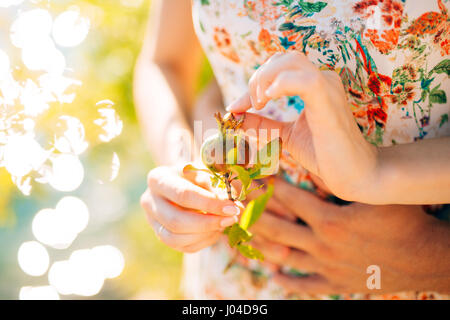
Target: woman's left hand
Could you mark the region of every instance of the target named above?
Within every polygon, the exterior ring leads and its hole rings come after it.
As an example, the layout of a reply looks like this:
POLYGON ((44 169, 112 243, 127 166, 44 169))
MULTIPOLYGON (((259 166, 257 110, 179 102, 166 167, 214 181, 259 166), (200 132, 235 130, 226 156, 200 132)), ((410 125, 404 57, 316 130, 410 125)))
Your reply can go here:
POLYGON ((275 274, 275 280, 292 293, 322 293, 326 294, 339 293, 390 293, 408 290, 424 291, 429 290, 444 292, 449 291, 450 285, 449 271, 450 267, 449 249, 450 243, 450 227, 448 223, 438 220, 424 212, 421 206, 405 206, 401 205, 375 206, 356 203, 345 206, 339 206, 322 200, 309 192, 297 188, 280 179, 276 179, 274 198, 284 205, 294 214, 307 223, 307 227, 265 212, 251 230, 255 235, 253 245, 264 253, 266 261, 282 266, 287 266, 314 274, 306 277, 292 277, 281 273, 275 274), (381 289, 368 289, 368 279, 374 271, 369 266, 379 266, 381 289))

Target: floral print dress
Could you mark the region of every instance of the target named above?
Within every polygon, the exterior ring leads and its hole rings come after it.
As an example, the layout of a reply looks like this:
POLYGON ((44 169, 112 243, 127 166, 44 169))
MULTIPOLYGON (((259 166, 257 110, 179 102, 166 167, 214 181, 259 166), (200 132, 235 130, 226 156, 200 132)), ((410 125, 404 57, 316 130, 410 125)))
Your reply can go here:
MULTIPOLYGON (((388 146, 399 143, 408 143, 422 139, 450 135, 450 103, 447 99, 450 93, 450 25, 449 14, 450 0, 197 0, 193 0, 193 17, 197 33, 211 64, 227 105, 247 90, 249 79, 258 67, 275 53, 293 50, 302 52, 322 70, 333 70, 341 76, 355 120, 368 141, 378 146, 388 146)), ((283 299, 287 298, 316 299, 427 299, 449 298, 438 293, 424 292, 408 292, 386 295, 363 295, 359 294, 299 296, 289 295, 271 280, 271 269, 254 261, 240 261, 225 273, 223 271, 230 260, 231 254, 226 245, 221 242, 196 254, 187 256, 185 260, 185 289, 189 298, 234 299, 283 299)), ((268 106, 259 113, 271 118, 284 121, 294 121, 305 106, 299 97, 293 96, 269 102, 268 106)), ((285 153, 281 166, 286 179, 300 187, 320 193, 308 177, 307 173, 285 153)), ((284 270, 292 275, 305 276, 296 270, 284 270)))

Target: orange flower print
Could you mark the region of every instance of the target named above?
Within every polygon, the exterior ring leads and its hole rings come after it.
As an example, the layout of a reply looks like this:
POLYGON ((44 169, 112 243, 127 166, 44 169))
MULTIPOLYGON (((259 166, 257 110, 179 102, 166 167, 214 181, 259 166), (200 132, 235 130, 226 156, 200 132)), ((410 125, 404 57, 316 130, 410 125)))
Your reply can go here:
POLYGON ((220 28, 216 27, 214 30, 214 34, 213 38, 217 48, 222 55, 231 60, 234 62, 239 63, 240 59, 233 47, 232 48, 231 38, 228 32, 227 32, 225 28, 220 28))
POLYGON ((448 13, 446 7, 443 5, 442 0, 438 0, 438 4, 441 11, 440 13, 436 12, 429 12, 425 13, 415 20, 412 24, 406 31, 408 33, 417 35, 432 34, 436 33, 439 28, 441 28, 443 23, 445 23, 448 18, 448 13))
POLYGON ((271 42, 271 37, 269 32, 265 29, 261 29, 260 33, 259 34, 258 39, 261 43, 264 48, 268 48, 270 46, 271 42))
POLYGON ((406 106, 410 102, 414 100, 415 94, 413 91, 414 90, 414 86, 410 85, 402 86, 400 85, 395 87, 392 91, 393 91, 393 93, 390 97, 391 102, 394 104, 406 106))
POLYGON ((270 56, 278 52, 282 51, 282 48, 278 39, 278 37, 273 37, 267 29, 262 28, 258 36, 258 40, 260 44, 264 51, 270 55, 268 56, 270 56))
POLYGON ((374 19, 379 25, 377 29, 368 27, 365 35, 380 52, 384 54, 387 54, 393 50, 397 45, 399 40, 403 11, 404 10, 403 6, 399 1, 389 0, 363 0, 356 3, 353 8, 355 12, 360 15, 363 19, 374 19), (377 19, 377 15, 381 15, 381 19, 377 19))
POLYGON ((442 0, 438 0, 438 5, 440 9, 440 12, 427 12, 423 14, 417 19, 412 23, 406 31, 407 33, 421 37, 428 35, 434 35, 433 44, 438 47, 440 51, 442 56, 450 54, 450 43, 449 38, 450 30, 450 26, 448 14, 448 10, 442 2, 442 0))

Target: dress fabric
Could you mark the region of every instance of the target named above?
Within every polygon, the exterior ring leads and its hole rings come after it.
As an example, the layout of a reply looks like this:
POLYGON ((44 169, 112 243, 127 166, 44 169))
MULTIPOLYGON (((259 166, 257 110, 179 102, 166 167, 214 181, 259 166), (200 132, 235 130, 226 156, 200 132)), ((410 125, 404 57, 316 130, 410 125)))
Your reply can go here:
MULTIPOLYGON (((450 135, 450 104, 447 99, 450 93, 450 20, 448 14, 450 0, 252 0, 193 0, 193 18, 197 34, 208 58, 227 104, 242 95, 248 87, 248 82, 254 71, 275 53, 293 50, 303 52, 314 63, 323 70, 333 70, 341 76, 355 120, 368 141, 378 146, 408 143, 423 139, 450 135)), ((232 256, 226 244, 220 243, 193 255, 187 255, 185 261, 185 293, 189 298, 232 299, 437 299, 450 297, 432 292, 406 292, 382 295, 370 294, 305 295, 298 296, 288 294, 271 280, 271 269, 253 261, 241 261, 223 273, 232 256)), ((304 106, 303 102, 297 95, 272 101, 259 113, 270 118, 285 121, 293 121, 298 117, 304 106)), ((306 172, 287 155, 283 154, 281 168, 286 179, 297 186, 319 193, 306 172)), ((284 270, 299 277, 304 275, 292 270, 284 270)))

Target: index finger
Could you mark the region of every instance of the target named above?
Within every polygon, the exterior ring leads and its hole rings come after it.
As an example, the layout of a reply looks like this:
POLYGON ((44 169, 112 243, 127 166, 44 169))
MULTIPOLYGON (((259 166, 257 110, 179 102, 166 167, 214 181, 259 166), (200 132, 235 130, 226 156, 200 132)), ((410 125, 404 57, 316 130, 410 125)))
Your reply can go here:
POLYGON ((335 208, 333 205, 322 200, 310 192, 294 186, 280 178, 276 178, 274 181, 274 198, 278 199, 282 203, 292 212, 309 224, 313 226, 318 222, 323 220, 325 216, 335 208))
POLYGON ((150 171, 148 178, 148 186, 153 192, 182 207, 196 210, 222 216, 233 216, 238 215, 242 209, 230 200, 221 198, 217 195, 192 183, 188 180, 183 178, 169 168, 165 167, 161 167, 150 171))
POLYGON ((252 104, 249 92, 247 91, 239 98, 226 107, 226 110, 229 112, 238 113, 242 113, 252 108, 252 104))
POLYGON ((153 195, 151 191, 147 190, 142 199, 141 203, 148 216, 155 220, 170 231, 176 234, 209 233, 213 231, 223 231, 225 227, 227 227, 237 222, 237 216, 225 218, 213 215, 204 214, 200 214, 194 211, 176 206, 169 202, 165 199, 157 195, 153 195))

